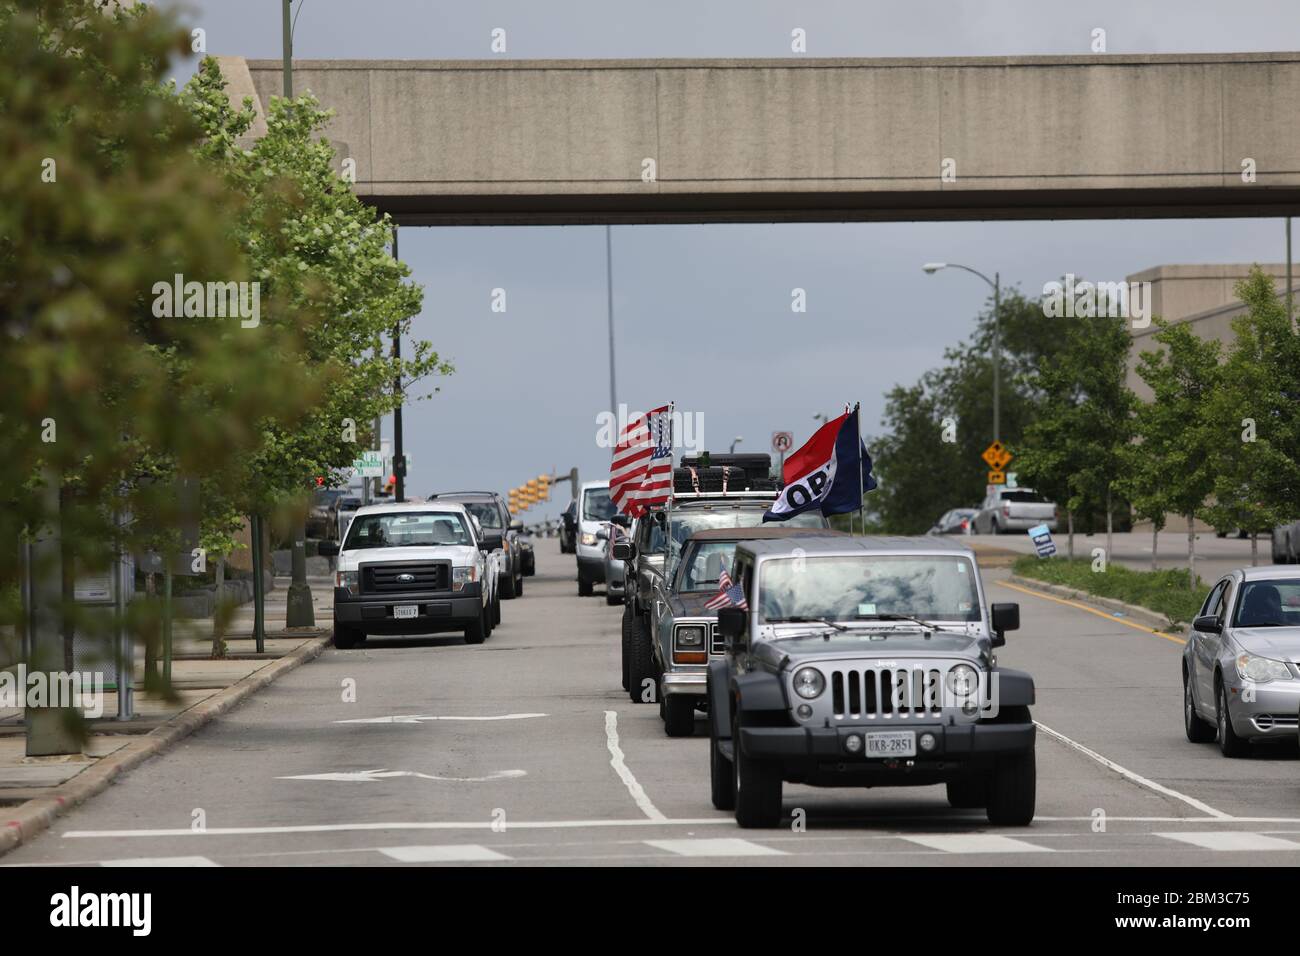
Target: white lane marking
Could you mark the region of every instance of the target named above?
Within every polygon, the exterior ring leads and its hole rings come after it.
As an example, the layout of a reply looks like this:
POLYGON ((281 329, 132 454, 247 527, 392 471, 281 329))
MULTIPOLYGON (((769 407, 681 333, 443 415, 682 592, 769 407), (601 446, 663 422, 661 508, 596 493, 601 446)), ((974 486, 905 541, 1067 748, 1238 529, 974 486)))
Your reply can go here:
POLYGON ((159 857, 124 859, 100 861, 100 866, 105 867, 216 867, 220 865, 203 856, 178 856, 176 857, 159 857))
POLYGON ((479 777, 452 777, 426 774, 413 771, 377 769, 373 770, 342 772, 330 772, 276 777, 282 780, 369 782, 398 777, 413 777, 437 781, 474 783, 517 778, 525 776, 527 771, 519 769, 495 771, 487 776, 479 777))
POLYGON ((1252 832, 1221 831, 1205 833, 1183 832, 1164 832, 1155 834, 1164 838, 1194 845, 1206 849, 1218 851, 1300 851, 1300 843, 1252 832))
POLYGON ((439 721, 495 721, 528 719, 545 717, 550 715, 543 713, 514 713, 510 714, 489 716, 444 716, 422 715, 399 715, 369 718, 358 718, 333 721, 340 724, 414 724, 422 722, 439 721))
MULTIPOLYGON (((65 838, 103 839, 250 835, 301 834, 336 832, 423 830, 471 830, 499 828, 500 824, 491 820, 460 822, 444 821, 422 822, 368 822, 362 823, 212 828, 199 831, 187 828, 155 829, 66 831, 61 835, 65 838)), ((734 818, 720 816, 713 818, 659 819, 524 821, 508 821, 508 830, 524 829, 533 830, 605 828, 609 827, 735 825, 734 818)))
POLYGON ((509 860, 510 857, 480 845, 468 844, 464 845, 444 845, 440 846, 426 845, 390 847, 379 848, 379 852, 397 861, 418 863, 429 862, 472 862, 509 860))
POLYGON ((646 845, 682 856, 693 857, 730 857, 786 855, 783 851, 738 838, 722 838, 712 839, 703 838, 699 839, 651 840, 643 841, 646 845))
POLYGON ((1161 794, 1177 799, 1215 819, 1222 820, 1232 819, 1231 815, 1216 809, 1197 799, 1172 789, 1140 775, 1123 767, 1085 746, 1035 720, 1035 725, 1046 734, 1090 758, 1132 782, 1161 794))
POLYGON ((927 835, 908 835, 901 838, 925 847, 951 853, 1004 853, 1055 852, 1050 848, 995 834, 929 834, 927 835))
POLYGON ((611 756, 610 764, 624 784, 637 805, 649 819, 660 822, 665 821, 666 817, 655 807, 642 787, 625 763, 624 754, 620 747, 617 726, 617 716, 615 711, 605 711, 605 725, 608 750, 611 756))

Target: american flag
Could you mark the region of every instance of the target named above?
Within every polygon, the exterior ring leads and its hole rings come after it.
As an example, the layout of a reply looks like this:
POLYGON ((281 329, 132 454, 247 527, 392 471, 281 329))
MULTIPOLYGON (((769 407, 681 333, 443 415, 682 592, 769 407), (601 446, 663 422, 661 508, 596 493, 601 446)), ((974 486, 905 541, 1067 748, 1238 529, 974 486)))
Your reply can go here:
POLYGON ((734 584, 725 566, 721 570, 719 578, 719 593, 705 604, 705 608, 709 610, 716 610, 726 607, 736 607, 747 610, 747 604, 741 584, 734 584))
POLYGON ((630 420, 624 428, 614 449, 610 474, 610 492, 612 500, 618 510, 633 517, 641 517, 649 507, 666 502, 672 490, 672 434, 671 405, 666 405, 630 420))

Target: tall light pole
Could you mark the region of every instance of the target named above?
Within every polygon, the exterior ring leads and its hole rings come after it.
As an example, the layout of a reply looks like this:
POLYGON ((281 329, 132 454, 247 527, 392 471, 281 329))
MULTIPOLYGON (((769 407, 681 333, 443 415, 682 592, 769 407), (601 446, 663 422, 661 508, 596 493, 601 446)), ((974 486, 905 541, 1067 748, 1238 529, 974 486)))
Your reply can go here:
POLYGON ((610 408, 611 414, 618 415, 618 409, 616 401, 614 315, 612 284, 612 241, 610 224, 606 224, 605 232, 606 246, 607 281, 607 313, 609 348, 610 408))
POLYGON ((743 441, 743 436, 736 436, 731 443, 730 448, 730 453, 734 453, 737 445, 743 441))
POLYGON ((993 279, 970 267, 961 264, 932 262, 923 265, 923 271, 931 275, 944 268, 955 268, 964 270, 984 280, 993 290, 995 302, 994 307, 994 330, 992 352, 993 376, 993 440, 1000 441, 1000 372, 1001 360, 1000 337, 1000 274, 996 272, 993 279))

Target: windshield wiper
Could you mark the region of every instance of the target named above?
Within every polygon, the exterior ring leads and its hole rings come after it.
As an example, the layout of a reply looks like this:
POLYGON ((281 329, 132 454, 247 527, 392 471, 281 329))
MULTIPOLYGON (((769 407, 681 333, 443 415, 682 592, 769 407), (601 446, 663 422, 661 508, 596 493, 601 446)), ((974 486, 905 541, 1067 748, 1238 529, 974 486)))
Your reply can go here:
POLYGON ((832 628, 838 631, 847 631, 846 626, 822 618, 802 616, 795 615, 786 617, 766 618, 765 623, 812 623, 821 624, 832 628))
POLYGON ((855 619, 862 620, 904 621, 916 624, 925 629, 932 630, 940 629, 945 630, 951 629, 941 624, 937 624, 924 621, 908 615, 893 613, 885 613, 887 614, 865 615, 860 615, 855 619))

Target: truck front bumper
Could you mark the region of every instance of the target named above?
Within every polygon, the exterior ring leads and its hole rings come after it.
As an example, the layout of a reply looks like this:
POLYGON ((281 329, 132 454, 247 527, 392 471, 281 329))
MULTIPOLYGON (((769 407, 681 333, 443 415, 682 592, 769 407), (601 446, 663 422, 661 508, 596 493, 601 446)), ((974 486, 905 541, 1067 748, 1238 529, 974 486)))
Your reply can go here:
POLYGON ((465 588, 472 593, 457 592, 369 595, 354 596, 347 588, 335 588, 334 622, 375 634, 417 634, 448 630, 459 630, 473 625, 483 613, 483 597, 478 584, 465 588), (396 618, 394 611, 396 606, 417 606, 417 615, 413 618, 396 618))
POLYGON ((707 673, 702 670, 696 672, 667 672, 662 675, 660 682, 661 693, 666 696, 677 695, 692 696, 702 698, 706 697, 706 689, 707 673))

